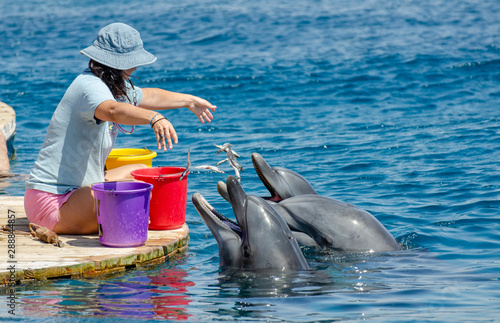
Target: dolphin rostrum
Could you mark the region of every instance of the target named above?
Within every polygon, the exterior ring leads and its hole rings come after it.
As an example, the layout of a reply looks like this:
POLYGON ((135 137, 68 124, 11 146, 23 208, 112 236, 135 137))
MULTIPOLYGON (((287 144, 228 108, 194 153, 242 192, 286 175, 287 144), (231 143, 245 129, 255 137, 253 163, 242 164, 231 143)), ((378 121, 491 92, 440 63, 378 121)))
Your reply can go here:
POLYGON ((228 175, 227 182, 227 193, 236 218, 236 222, 229 220, 214 208, 198 193, 193 194, 192 201, 196 209, 216 239, 219 247, 219 262, 221 267, 251 270, 273 269, 282 270, 306 270, 310 268, 288 226, 278 213, 260 197, 246 194, 236 178, 228 175))
MULTIPOLYGON (((269 191, 271 195, 270 197, 264 197, 265 200, 276 202, 298 195, 313 194, 318 194, 307 180, 303 176, 292 170, 282 167, 271 167, 259 153, 252 153, 252 161, 257 174, 265 186, 269 191)), ((220 181, 218 184, 218 190, 221 196, 228 200, 227 193, 227 189, 224 182, 220 181)))
POLYGON ((318 194, 307 180, 299 174, 289 169, 282 167, 271 167, 259 153, 252 153, 252 162, 257 174, 265 186, 271 194, 269 200, 277 202, 287 198, 299 195, 312 194, 318 194))

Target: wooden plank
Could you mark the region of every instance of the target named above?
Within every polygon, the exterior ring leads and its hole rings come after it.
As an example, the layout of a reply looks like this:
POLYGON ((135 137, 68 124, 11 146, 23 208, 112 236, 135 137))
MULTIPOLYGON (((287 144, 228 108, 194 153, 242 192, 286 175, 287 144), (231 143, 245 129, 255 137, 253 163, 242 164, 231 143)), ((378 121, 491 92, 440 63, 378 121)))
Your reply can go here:
POLYGON ((123 271, 128 269, 163 263, 175 254, 184 251, 187 247, 189 239, 189 230, 186 224, 181 228, 176 230, 155 231, 148 230, 148 240, 144 246, 131 248, 113 248, 105 247, 100 243, 97 235, 62 235, 58 237, 64 242, 65 247, 58 247, 41 241, 33 237, 29 233, 28 221, 25 215, 22 196, 0 196, 0 225, 7 225, 11 221, 16 232, 0 231, 0 262, 2 266, 0 270, 0 285, 8 285, 13 280, 19 283, 56 278, 68 277, 75 278, 100 276, 123 271))
POLYGON ((5 103, 4 102, 0 102, 0 129, 4 134, 7 141, 15 134, 16 128, 15 116, 16 116, 14 109, 5 103))

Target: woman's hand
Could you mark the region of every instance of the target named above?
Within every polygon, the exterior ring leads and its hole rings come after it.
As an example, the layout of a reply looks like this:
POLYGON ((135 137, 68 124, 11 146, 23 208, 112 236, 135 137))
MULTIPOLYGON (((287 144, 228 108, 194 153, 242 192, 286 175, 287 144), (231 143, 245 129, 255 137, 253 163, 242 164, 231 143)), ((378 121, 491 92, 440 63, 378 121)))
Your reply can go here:
POLYGON ((175 130, 173 126, 165 117, 159 115, 153 119, 151 123, 154 132, 156 136, 158 149, 164 148, 162 149, 166 152, 168 144, 168 150, 173 148, 172 142, 176 144, 178 143, 178 138, 175 130))
POLYGON ((206 119, 207 122, 211 122, 213 118, 211 111, 214 112, 216 108, 217 107, 213 105, 207 101, 198 97, 194 96, 193 96, 192 100, 194 100, 188 106, 188 107, 198 118, 202 124, 204 124, 206 119))

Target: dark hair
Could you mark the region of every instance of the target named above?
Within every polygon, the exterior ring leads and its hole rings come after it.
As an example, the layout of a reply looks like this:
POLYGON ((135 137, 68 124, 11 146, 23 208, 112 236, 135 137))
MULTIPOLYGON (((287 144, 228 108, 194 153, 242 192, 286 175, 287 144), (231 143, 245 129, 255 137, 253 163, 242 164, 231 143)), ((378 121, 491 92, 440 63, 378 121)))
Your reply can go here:
MULTIPOLYGON (((131 102, 127 94, 125 80, 123 76, 123 71, 106 66, 91 59, 89 62, 89 67, 91 71, 94 75, 102 80, 107 86, 110 90, 113 96, 117 99, 125 100, 126 99, 131 102)), ((133 89, 133 84, 129 78, 129 80, 133 89)))

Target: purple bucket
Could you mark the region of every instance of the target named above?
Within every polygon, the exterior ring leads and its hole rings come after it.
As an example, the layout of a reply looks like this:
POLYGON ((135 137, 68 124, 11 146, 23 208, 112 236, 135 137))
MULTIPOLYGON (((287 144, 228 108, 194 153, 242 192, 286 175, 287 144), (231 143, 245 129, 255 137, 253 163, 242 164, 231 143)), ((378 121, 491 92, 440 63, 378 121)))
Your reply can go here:
POLYGON ((147 239, 149 216, 150 192, 154 186, 150 184, 139 182, 104 182, 91 185, 91 187, 94 193, 97 216, 97 221, 99 229, 99 240, 104 246, 113 247, 135 247, 144 245, 147 239))

